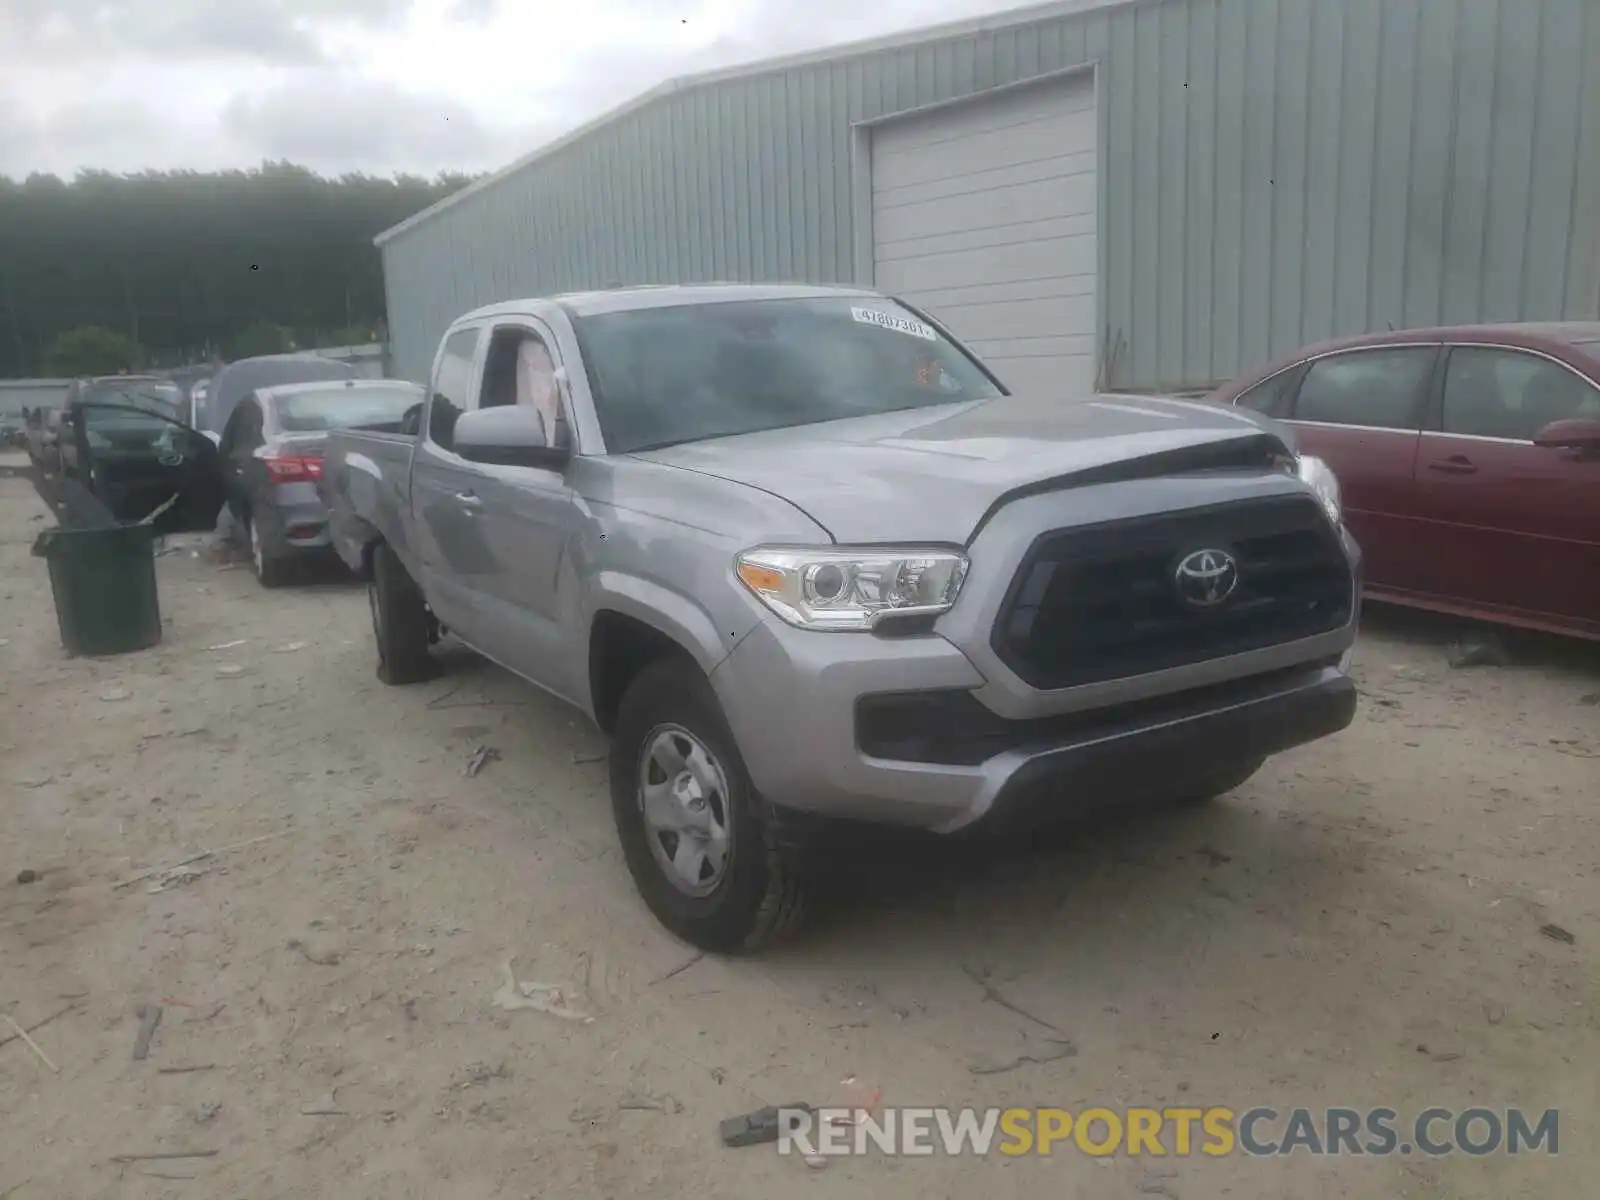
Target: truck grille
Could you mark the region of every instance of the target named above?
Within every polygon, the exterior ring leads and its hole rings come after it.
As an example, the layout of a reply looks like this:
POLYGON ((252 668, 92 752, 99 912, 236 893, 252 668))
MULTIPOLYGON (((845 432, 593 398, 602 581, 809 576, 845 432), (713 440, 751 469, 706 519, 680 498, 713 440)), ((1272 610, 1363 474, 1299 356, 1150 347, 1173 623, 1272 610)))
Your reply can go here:
POLYGON ((1058 689, 1132 676, 1246 652, 1335 630, 1350 621, 1354 582, 1338 538, 1315 499, 1294 496, 1246 501, 1056 531, 1040 536, 1025 556, 1000 611, 991 639, 997 655, 1023 680, 1037 689, 1058 689))

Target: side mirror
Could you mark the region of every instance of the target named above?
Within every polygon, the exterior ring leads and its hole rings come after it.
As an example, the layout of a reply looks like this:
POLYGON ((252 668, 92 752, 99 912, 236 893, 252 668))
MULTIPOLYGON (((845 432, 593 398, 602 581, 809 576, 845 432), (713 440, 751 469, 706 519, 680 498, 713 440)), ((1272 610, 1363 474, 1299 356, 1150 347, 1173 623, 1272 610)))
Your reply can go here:
POLYGON ((454 452, 469 461, 498 465, 559 469, 569 457, 569 450, 563 446, 552 446, 546 436, 541 418, 534 409, 520 404, 465 411, 456 420, 453 433, 454 452))
POLYGON ((1592 452, 1600 450, 1600 420, 1592 418, 1570 418, 1553 422, 1537 431, 1533 439, 1534 445, 1546 448, 1578 449, 1592 452))

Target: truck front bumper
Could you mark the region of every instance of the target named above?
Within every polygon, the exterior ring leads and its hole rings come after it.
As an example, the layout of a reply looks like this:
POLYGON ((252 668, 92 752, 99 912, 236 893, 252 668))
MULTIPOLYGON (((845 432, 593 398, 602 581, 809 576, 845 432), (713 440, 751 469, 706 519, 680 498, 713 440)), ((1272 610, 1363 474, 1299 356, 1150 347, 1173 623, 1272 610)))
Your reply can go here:
POLYGON ((1076 710, 1058 697, 1048 710, 1023 719, 1001 718, 974 697, 988 682, 957 647, 938 636, 897 639, 801 631, 771 619, 745 638, 711 676, 756 788, 776 806, 821 817, 863 820, 943 832, 1046 823, 1124 802, 1179 794, 1252 762, 1342 730, 1353 720, 1357 693, 1347 671, 1355 624, 1313 645, 1274 648, 1253 671, 1218 680, 1214 675, 1189 687, 1127 679, 1120 696, 1100 695, 1076 710))

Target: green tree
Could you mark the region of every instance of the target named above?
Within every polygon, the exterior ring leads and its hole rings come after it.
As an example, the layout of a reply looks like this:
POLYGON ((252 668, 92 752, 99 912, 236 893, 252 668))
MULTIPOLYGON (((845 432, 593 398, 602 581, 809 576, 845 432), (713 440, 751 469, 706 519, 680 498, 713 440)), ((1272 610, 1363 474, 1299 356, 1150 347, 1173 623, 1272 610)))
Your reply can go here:
POLYGON ((302 346, 327 341, 325 332, 380 325, 385 314, 381 259, 372 237, 468 183, 462 176, 378 178, 355 173, 331 179, 288 163, 267 163, 250 171, 112 173, 87 171, 68 181, 46 174, 18 180, 0 176, 0 378, 41 374, 55 338, 78 327, 95 325, 123 331, 145 351, 145 363, 172 366, 210 359, 258 323, 294 329, 302 346))
POLYGON ((230 341, 228 348, 228 357, 234 360, 251 357, 288 353, 296 348, 295 340, 291 330, 280 324, 269 322, 256 322, 230 341))
POLYGON ((59 376, 85 376, 115 374, 119 371, 134 369, 142 360, 140 349, 132 339, 122 333, 99 326, 84 326, 63 332, 54 339, 46 358, 47 368, 59 376))

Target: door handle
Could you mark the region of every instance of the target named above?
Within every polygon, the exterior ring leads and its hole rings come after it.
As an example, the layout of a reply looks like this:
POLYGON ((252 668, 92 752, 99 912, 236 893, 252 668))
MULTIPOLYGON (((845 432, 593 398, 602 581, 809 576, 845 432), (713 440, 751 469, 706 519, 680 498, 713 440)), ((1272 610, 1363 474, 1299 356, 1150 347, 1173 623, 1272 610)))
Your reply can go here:
POLYGON ((482 507, 482 500, 474 492, 464 491, 455 494, 455 500, 464 507, 470 509, 478 509, 482 507))
POLYGON ((1443 473, 1463 475, 1476 473, 1477 467, 1471 461, 1463 455, 1455 455, 1446 459, 1433 461, 1427 464, 1428 469, 1443 473))

